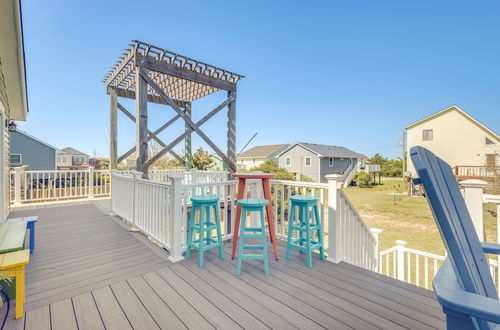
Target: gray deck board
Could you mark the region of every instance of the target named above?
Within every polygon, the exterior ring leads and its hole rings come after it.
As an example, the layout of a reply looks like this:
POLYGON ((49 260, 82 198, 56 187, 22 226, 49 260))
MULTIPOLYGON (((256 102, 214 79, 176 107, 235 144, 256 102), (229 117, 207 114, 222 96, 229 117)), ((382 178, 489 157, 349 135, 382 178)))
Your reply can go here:
POLYGON ((444 318, 433 292, 345 263, 335 264, 321 260, 315 255, 312 269, 305 268, 305 256, 293 251, 291 260, 284 260, 285 244, 280 241, 278 245, 281 259, 277 261, 270 257, 270 276, 263 275, 263 261, 244 260, 241 276, 236 276, 236 262, 230 259, 230 243, 225 244, 226 260, 220 260, 215 250, 206 254, 204 268, 197 267, 197 256, 194 252, 192 258, 173 264, 167 260, 168 253, 150 242, 143 234, 131 232, 105 212, 105 203, 101 205, 85 204, 27 210, 12 212, 11 217, 38 215, 40 219, 37 225, 37 248, 30 261, 26 275, 26 301, 24 318, 15 321, 12 309, 6 329, 216 329, 250 328, 255 329, 361 329, 444 328, 444 318))

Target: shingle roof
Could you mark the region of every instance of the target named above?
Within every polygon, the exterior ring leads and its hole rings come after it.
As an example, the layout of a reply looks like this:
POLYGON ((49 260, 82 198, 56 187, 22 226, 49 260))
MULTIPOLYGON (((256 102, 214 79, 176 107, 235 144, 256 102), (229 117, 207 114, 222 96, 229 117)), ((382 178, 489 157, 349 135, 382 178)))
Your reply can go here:
POLYGON ((68 154, 75 155, 88 155, 75 149, 70 147, 65 147, 67 148, 63 148, 62 151, 68 154))
POLYGON ((357 153, 347 148, 339 146, 323 145, 319 144, 305 143, 301 142, 297 142, 282 152, 277 156, 279 156, 296 145, 300 145, 305 148, 308 149, 317 154, 321 157, 326 157, 347 158, 369 158, 363 154, 357 153))
POLYGON ((275 153, 280 151, 283 150, 288 147, 288 144, 278 144, 274 145, 270 145, 256 146, 240 154, 237 158, 254 157, 268 157, 275 153))

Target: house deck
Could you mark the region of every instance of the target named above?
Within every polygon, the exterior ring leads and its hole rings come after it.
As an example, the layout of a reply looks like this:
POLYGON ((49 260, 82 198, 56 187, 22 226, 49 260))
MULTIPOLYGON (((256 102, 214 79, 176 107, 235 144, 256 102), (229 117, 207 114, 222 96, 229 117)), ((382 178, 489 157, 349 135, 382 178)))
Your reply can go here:
MULTIPOLYGON (((310 329, 329 328, 341 329, 348 328, 364 329, 379 328, 395 329, 406 328, 417 329, 444 328, 444 318, 433 292, 344 263, 335 264, 315 258, 313 270, 305 268, 305 256, 295 252, 290 262, 282 258, 278 261, 270 260, 270 276, 263 276, 263 265, 261 261, 244 261, 241 277, 235 275, 235 264, 230 258, 230 245, 226 243, 226 260, 220 260, 215 251, 206 255, 204 268, 198 268, 195 253, 192 259, 173 264, 166 259, 168 253, 148 241, 142 234, 130 232, 116 220, 108 216, 101 204, 83 204, 12 212, 11 217, 39 214, 40 218, 37 229, 37 248, 27 269, 25 317, 19 320, 10 317, 6 329, 74 329, 233 328, 306 328, 310 329)), ((284 243, 279 243, 280 255, 284 257, 284 243)))

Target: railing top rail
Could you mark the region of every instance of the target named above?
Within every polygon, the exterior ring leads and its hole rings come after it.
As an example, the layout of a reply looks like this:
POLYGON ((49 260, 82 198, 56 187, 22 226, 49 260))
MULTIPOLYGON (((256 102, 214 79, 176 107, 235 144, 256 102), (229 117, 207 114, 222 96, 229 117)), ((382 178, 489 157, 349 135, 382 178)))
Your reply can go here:
POLYGON ((412 249, 410 248, 404 247, 404 251, 425 257, 433 258, 436 259, 444 261, 445 260, 445 256, 437 255, 438 254, 429 253, 424 251, 412 249))
POLYGON ((393 246, 395 247, 392 247, 388 249, 381 251, 380 254, 381 256, 395 251, 397 250, 398 246, 393 246))
POLYGON ((236 185, 238 182, 238 180, 228 180, 224 181, 217 182, 201 183, 193 183, 183 184, 182 187, 185 188, 192 188, 201 187, 212 186, 231 185, 236 185))
POLYGON ((500 195, 486 194, 484 194, 483 197, 483 203, 489 203, 500 204, 500 195))
POLYGON ((281 184, 294 186, 312 188, 316 188, 327 189, 329 184, 325 183, 307 182, 299 181, 279 180, 270 180, 271 185, 272 184, 281 184))
MULTIPOLYGON (((22 173, 30 174, 43 173, 67 173, 69 172, 74 173, 79 172, 77 173, 85 172, 89 172, 89 170, 87 169, 83 169, 81 170, 30 170, 22 171, 22 173)), ((13 172, 11 173, 16 173, 14 172, 13 172)))

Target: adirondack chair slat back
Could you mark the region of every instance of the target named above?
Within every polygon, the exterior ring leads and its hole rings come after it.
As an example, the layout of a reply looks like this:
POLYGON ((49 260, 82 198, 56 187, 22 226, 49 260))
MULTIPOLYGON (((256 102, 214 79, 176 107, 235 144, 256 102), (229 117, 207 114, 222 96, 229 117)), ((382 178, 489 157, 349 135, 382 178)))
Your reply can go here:
POLYGON ((449 256, 450 261, 459 282, 466 291, 488 297, 499 299, 490 273, 488 263, 482 248, 465 203, 452 170, 448 164, 425 148, 417 146, 411 148, 410 155, 422 183, 434 217, 449 256))

